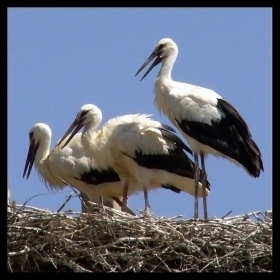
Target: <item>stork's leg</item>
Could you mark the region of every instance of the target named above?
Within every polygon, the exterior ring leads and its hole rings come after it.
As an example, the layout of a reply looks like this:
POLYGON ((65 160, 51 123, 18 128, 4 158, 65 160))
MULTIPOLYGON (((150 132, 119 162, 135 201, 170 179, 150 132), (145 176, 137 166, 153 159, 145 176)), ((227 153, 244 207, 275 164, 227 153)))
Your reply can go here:
POLYGON ((105 211, 104 206, 104 201, 102 196, 99 196, 99 205, 100 205, 102 210, 105 211))
POLYGON ((148 197, 148 192, 146 187, 143 187, 144 194, 145 206, 145 212, 148 213, 149 213, 151 208, 150 209, 150 205, 148 197))
MULTIPOLYGON (((122 203, 124 203, 117 197, 112 197, 113 200, 121 207, 122 207, 122 203)), ((132 215, 135 216, 137 215, 128 207, 127 208, 127 213, 132 215)))
POLYGON ((124 212, 127 212, 127 206, 128 190, 128 184, 126 181, 123 188, 123 196, 122 209, 120 209, 124 212))
POLYGON ((200 153, 201 161, 202 174, 201 178, 202 178, 201 180, 203 192, 203 199, 204 215, 204 220, 207 220, 208 218, 207 208, 207 204, 206 187, 206 183, 207 177, 205 168, 204 155, 202 152, 200 153))
POLYGON ((198 219, 198 187, 200 174, 199 165, 198 157, 197 153, 194 153, 195 170, 194 178, 195 180, 195 195, 194 212, 194 219, 198 219))

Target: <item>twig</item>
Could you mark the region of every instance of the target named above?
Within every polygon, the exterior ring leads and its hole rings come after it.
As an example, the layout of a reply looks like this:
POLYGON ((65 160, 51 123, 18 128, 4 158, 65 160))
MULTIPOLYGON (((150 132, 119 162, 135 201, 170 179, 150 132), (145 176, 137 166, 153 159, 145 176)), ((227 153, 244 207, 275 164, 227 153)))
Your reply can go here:
POLYGON ((8 257, 11 257, 20 255, 28 252, 29 250, 30 252, 30 248, 26 246, 24 246, 24 249, 20 251, 16 252, 8 252, 8 257))
POLYGON ((56 211, 57 213, 61 211, 73 196, 73 195, 71 192, 67 199, 60 208, 56 211))
POLYGON ((221 219, 223 219, 228 216, 232 213, 232 210, 230 210, 227 214, 221 217, 221 219))
POLYGON ((58 175, 57 178, 59 178, 59 179, 73 190, 81 201, 86 208, 88 208, 85 202, 84 201, 77 192, 74 187, 73 187, 68 183, 60 177, 58 175))

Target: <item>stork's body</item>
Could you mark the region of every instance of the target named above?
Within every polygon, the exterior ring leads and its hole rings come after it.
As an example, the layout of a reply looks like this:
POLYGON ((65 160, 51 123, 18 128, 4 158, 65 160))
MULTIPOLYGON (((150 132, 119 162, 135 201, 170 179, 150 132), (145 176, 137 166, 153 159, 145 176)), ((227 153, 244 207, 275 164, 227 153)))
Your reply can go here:
MULTIPOLYGON (((74 129, 69 139, 84 126, 82 137, 82 144, 84 148, 86 156, 94 158, 96 163, 97 168, 101 169, 105 166, 110 166, 118 173, 123 184, 123 198, 127 197, 126 193, 135 192, 134 188, 141 186, 144 192, 145 202, 145 211, 150 209, 147 191, 162 186, 172 190, 185 191, 193 195, 195 190, 194 181, 194 164, 186 155, 185 151, 191 152, 190 150, 173 131, 171 127, 163 125, 146 115, 135 114, 119 116, 110 120, 97 131, 102 119, 102 114, 99 108, 91 104, 86 104, 80 109, 74 121, 62 138, 63 140, 74 129), (137 185, 132 183, 137 181, 137 185)), ((199 183, 199 196, 202 196, 202 187, 199 183)), ((125 210, 125 202, 122 210, 125 210)))
MULTIPOLYGON (((206 179, 206 173, 204 165, 204 158, 209 154, 226 158, 238 165, 243 167, 250 176, 255 177, 259 177, 261 169, 263 171, 263 165, 260 151, 253 139, 246 123, 237 110, 214 91, 210 89, 186 83, 173 81, 171 77, 171 72, 178 53, 178 49, 176 44, 171 38, 165 38, 160 40, 150 56, 137 72, 136 75, 154 58, 156 58, 141 80, 150 72, 153 67, 162 62, 162 65, 155 83, 155 103, 159 111, 166 115, 172 123, 176 126, 183 136, 188 142, 193 152, 196 166, 196 182, 198 181, 199 171, 198 155, 201 157, 201 163, 203 172, 202 176, 206 179)), ((194 217, 198 219, 198 201, 195 195, 195 210, 194 217)), ((207 219, 206 196, 204 199, 204 218, 207 219)))
MULTIPOLYGON (((36 123, 29 132, 30 141, 30 145, 23 176, 24 177, 28 168, 27 177, 28 178, 34 162, 39 175, 49 189, 63 189, 66 185, 63 181, 74 187, 84 194, 86 194, 90 201, 97 203, 100 203, 100 197, 101 195, 106 205, 113 205, 115 200, 117 204, 121 202, 122 204, 122 186, 118 174, 111 168, 105 168, 101 171, 98 171, 94 165, 94 161, 92 161, 83 154, 81 142, 81 133, 76 134, 69 145, 62 150, 57 144, 50 152, 51 136, 52 134, 49 126, 43 123, 36 123)), ((129 214, 134 214, 129 208, 128 210, 129 214)))

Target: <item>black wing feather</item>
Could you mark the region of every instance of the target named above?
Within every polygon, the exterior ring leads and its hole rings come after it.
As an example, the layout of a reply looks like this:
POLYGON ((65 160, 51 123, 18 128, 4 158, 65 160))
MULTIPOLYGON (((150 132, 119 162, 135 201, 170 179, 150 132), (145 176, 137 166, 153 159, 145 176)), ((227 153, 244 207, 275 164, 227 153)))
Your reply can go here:
POLYGON ((119 175, 111 168, 105 169, 107 170, 98 171, 97 169, 91 168, 90 171, 82 173, 80 177, 81 178, 74 177, 78 180, 80 180, 86 182, 87 184, 91 184, 98 185, 103 183, 116 182, 120 181, 119 175))
POLYGON ((180 122, 176 119, 178 125, 185 133, 199 142, 210 147, 227 156, 235 160, 245 167, 252 176, 259 178, 260 170, 264 170, 259 148, 253 140, 247 124, 235 108, 228 102, 222 99, 218 99, 217 107, 226 115, 218 122, 212 122, 211 125, 204 123, 194 121, 190 121, 185 119, 180 121, 180 122))

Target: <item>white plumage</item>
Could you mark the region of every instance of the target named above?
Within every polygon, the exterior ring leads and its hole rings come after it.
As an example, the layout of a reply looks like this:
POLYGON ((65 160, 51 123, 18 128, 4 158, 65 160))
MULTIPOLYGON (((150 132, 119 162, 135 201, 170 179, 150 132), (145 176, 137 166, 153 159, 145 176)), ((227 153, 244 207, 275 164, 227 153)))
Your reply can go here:
MULTIPOLYGON (((87 158, 83 153, 81 142, 81 133, 76 134, 69 145, 62 150, 57 144, 55 148, 50 151, 51 138, 52 134, 50 127, 43 123, 36 123, 31 129, 29 133, 30 146, 26 160, 23 176, 29 177, 33 164, 34 163, 40 177, 49 189, 63 189, 66 185, 60 178, 69 184, 88 196, 89 200, 96 203, 100 203, 100 196, 102 196, 104 200, 110 203, 114 201, 118 203, 122 203, 122 186, 118 174, 111 168, 104 168, 103 172, 98 171, 94 165, 94 162, 87 158)), ((129 208, 127 213, 134 214, 129 208)))
MULTIPOLYGON (((161 186, 176 191, 182 190, 194 195, 194 163, 189 159, 184 150, 191 153, 191 151, 174 132, 172 128, 153 120, 147 115, 134 114, 119 116, 110 120, 98 130, 97 130, 102 120, 102 114, 100 109, 96 106, 92 104, 87 104, 82 106, 73 122, 62 138, 63 141, 73 130, 73 132, 63 146, 64 147, 79 130, 84 127, 81 140, 86 156, 94 158, 96 166, 100 171, 106 167, 110 166, 118 173, 123 184, 123 202, 125 202, 125 197, 132 192, 141 190, 144 190, 145 204, 145 212, 150 209, 148 198, 147 191, 161 186)), ((199 183, 199 196, 202 196, 202 187, 199 183)), ((123 211, 126 204, 124 203, 123 211)))
MULTIPOLYGON (((247 124, 235 108, 214 91, 210 89, 186 83, 177 82, 172 80, 171 75, 172 69, 178 53, 178 48, 175 42, 169 38, 164 38, 157 43, 153 52, 137 72, 136 75, 143 69, 155 58, 155 60, 144 75, 141 80, 151 71, 153 67, 162 62, 162 64, 155 83, 155 103, 159 111, 165 114, 173 124, 177 127, 189 144, 193 152, 196 166, 199 166, 198 157, 200 154, 203 173, 203 177, 206 178, 206 173, 204 165, 204 157, 209 154, 226 158, 238 165, 244 167, 250 176, 259 177, 260 171, 264 171, 260 150, 252 138, 247 124)), ((198 218, 198 200, 195 196, 195 218, 198 218)), ((206 196, 204 202, 204 218, 207 219, 206 196)), ((196 179, 199 173, 197 168, 196 171, 196 179)))

